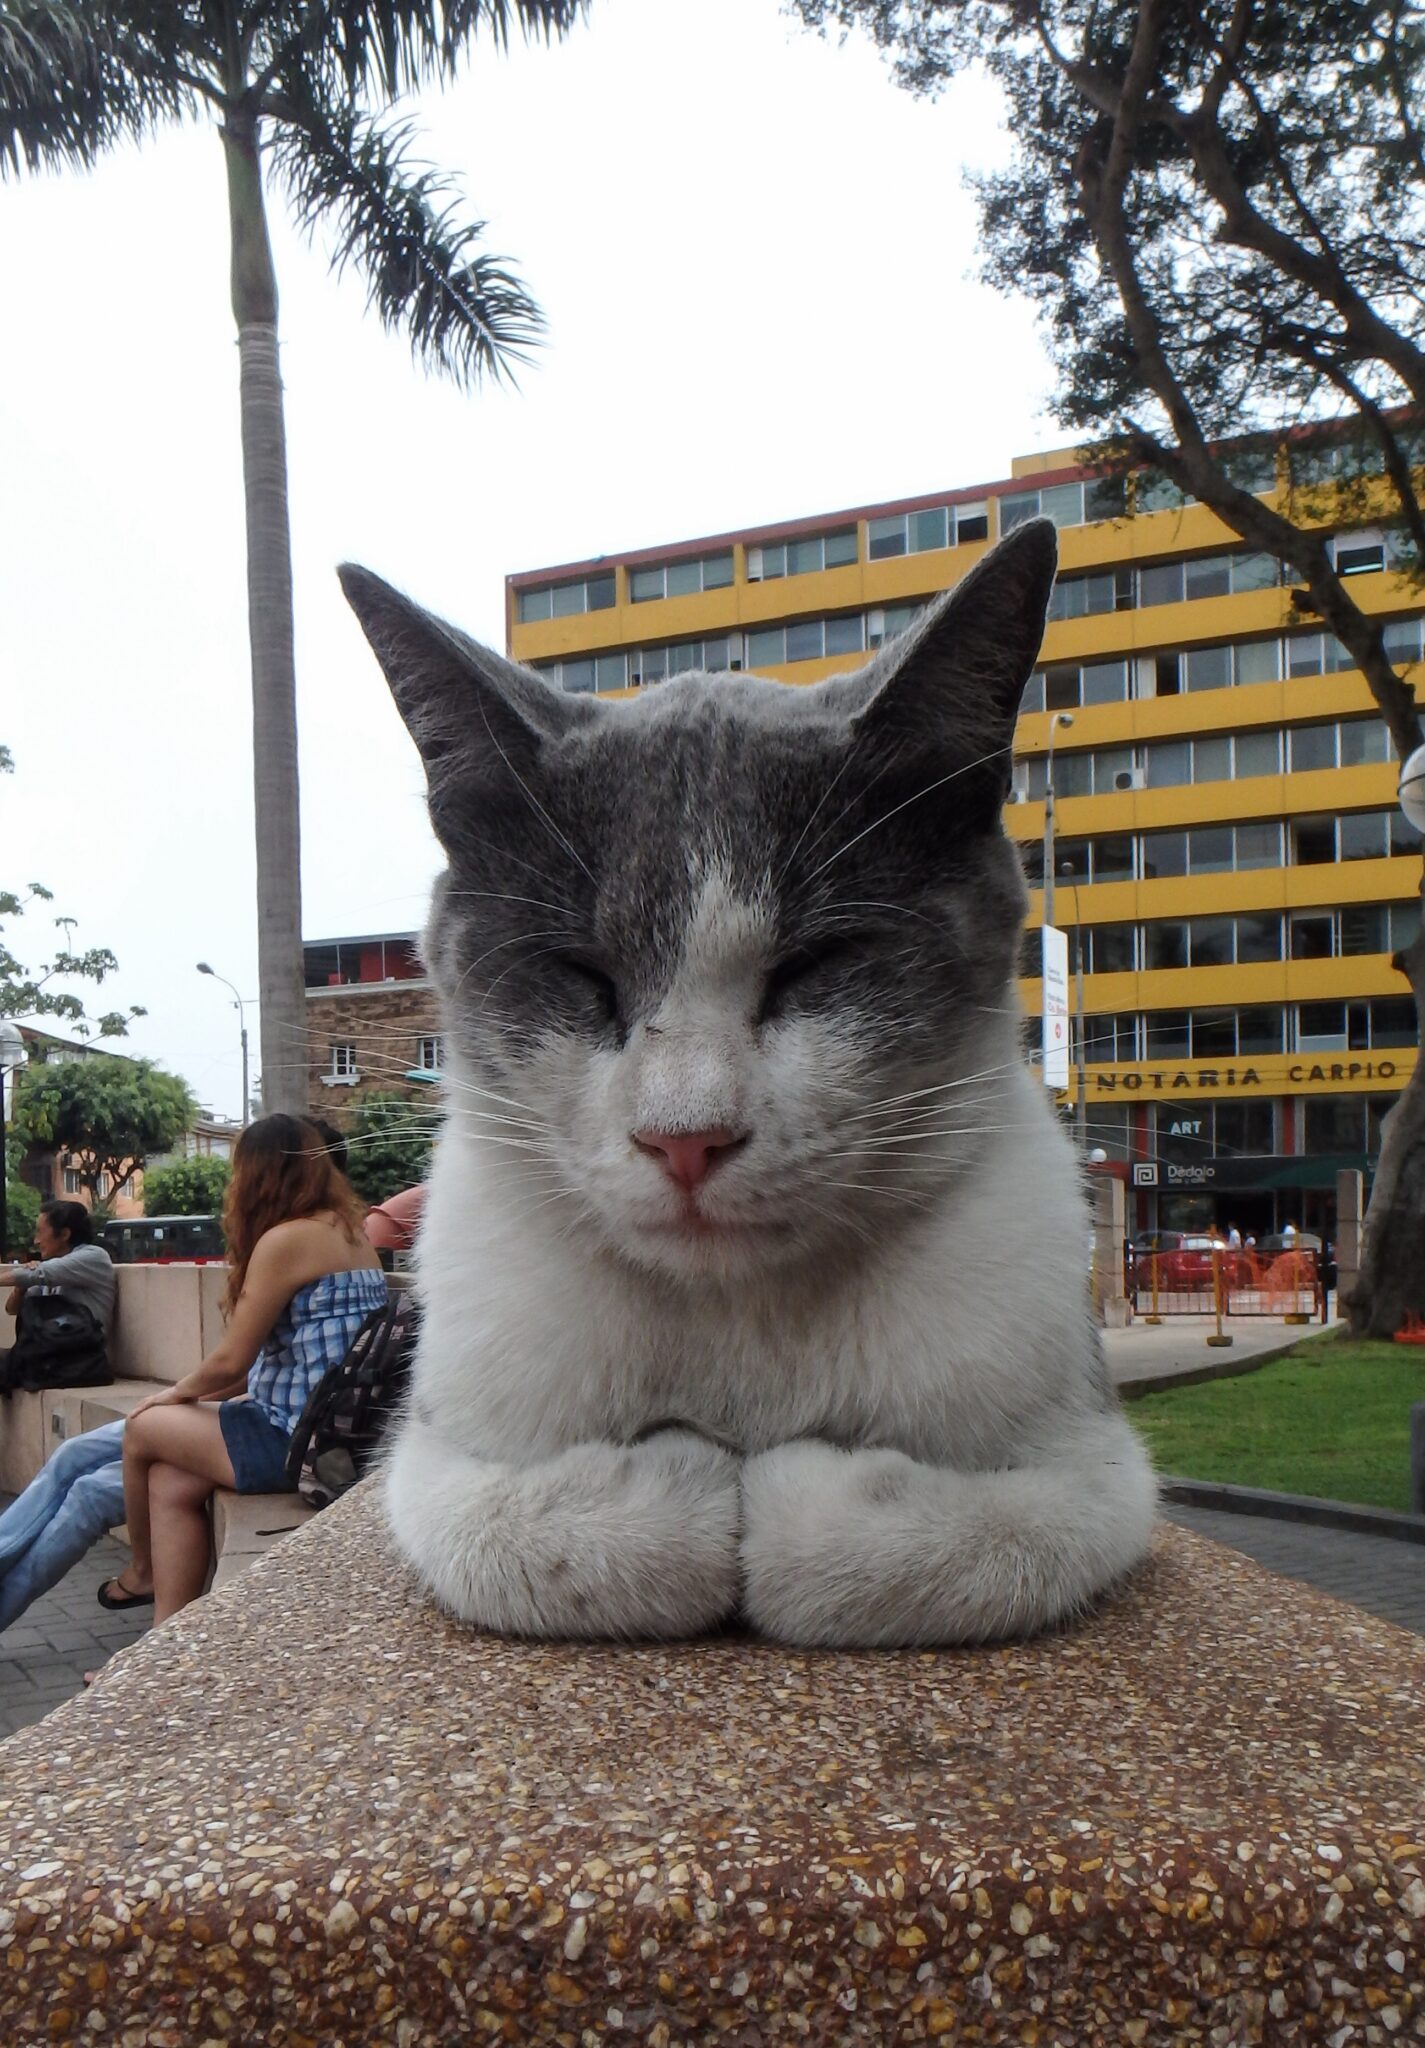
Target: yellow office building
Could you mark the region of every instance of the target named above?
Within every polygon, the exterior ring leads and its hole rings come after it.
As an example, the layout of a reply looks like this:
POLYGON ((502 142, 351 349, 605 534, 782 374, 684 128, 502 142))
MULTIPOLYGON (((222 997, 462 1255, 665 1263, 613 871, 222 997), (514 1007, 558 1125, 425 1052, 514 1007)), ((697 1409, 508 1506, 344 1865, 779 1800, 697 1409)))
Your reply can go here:
MULTIPOLYGON (((1023 847, 1032 885, 1042 883, 1046 770, 1053 736, 1055 919, 1083 949, 1083 1070, 1088 1138, 1131 1184, 1134 1227, 1234 1222, 1259 1234, 1288 1220, 1330 1234, 1337 1167, 1374 1165, 1381 1120, 1416 1061, 1413 1001, 1389 960, 1419 924, 1420 844, 1396 805, 1397 770, 1366 684, 1337 643, 1299 614, 1275 560, 1253 553, 1207 509, 1130 479, 1133 516, 1067 452, 1018 460, 1002 482, 511 576, 506 584, 509 651, 569 690, 645 690, 686 668, 747 669, 800 685, 859 664, 1023 518, 1047 514, 1059 529, 1061 564, 1039 666, 1025 694, 1007 828, 1023 847)), ((1383 615, 1397 662, 1422 661, 1421 595, 1394 566, 1389 532, 1356 526, 1331 543, 1362 608, 1383 615)), ((1030 1020, 1040 1009, 1036 940, 1044 899, 1035 886, 1021 993, 1030 1020)), ((1281 481, 1269 456, 1248 483, 1268 496, 1281 481)))

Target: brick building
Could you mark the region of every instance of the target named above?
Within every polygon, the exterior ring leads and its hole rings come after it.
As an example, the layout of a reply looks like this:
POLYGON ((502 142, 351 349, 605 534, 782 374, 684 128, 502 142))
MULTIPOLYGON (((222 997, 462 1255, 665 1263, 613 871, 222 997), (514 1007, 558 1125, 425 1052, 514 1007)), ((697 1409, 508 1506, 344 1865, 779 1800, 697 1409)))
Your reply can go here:
POLYGON ((303 946, 308 1012, 308 1099, 311 1110, 343 1124, 364 1096, 375 1092, 416 1097, 444 1065, 436 998, 420 959, 414 932, 307 941, 303 946))

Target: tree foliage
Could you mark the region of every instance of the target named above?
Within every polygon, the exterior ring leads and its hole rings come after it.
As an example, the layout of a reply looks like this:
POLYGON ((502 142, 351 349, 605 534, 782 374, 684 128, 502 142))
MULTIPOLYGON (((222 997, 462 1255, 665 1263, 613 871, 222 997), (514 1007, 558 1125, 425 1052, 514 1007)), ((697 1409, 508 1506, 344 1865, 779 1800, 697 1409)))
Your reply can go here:
POLYGON ((146 1216, 199 1216, 220 1214, 231 1175, 230 1160, 213 1156, 197 1156, 145 1172, 144 1207, 146 1216))
MULTIPOLYGON (((1323 622, 1362 672, 1402 759, 1425 739, 1412 682, 1395 671, 1382 615, 1336 567, 1332 530, 1383 525, 1394 567, 1418 593, 1425 571, 1425 12, 1422 0, 918 0, 793 0, 807 24, 868 30, 911 90, 933 93, 960 72, 989 72, 1004 97, 1013 144, 1008 165, 970 180, 978 196, 987 280, 1037 303, 1058 377, 1055 411, 1110 472, 1129 472, 1130 511, 1141 482, 1162 479, 1208 506, 1245 541, 1288 565, 1295 614, 1323 622)), ((1388 1336, 1425 1306, 1425 1063, 1421 1061, 1386 1124, 1352 1321, 1360 1332, 1388 1336)), ((1394 963, 1409 979, 1425 1026, 1425 930, 1394 963)))
POLYGON ((115 1190, 152 1152, 168 1150, 179 1140, 198 1108, 185 1082, 151 1063, 98 1052, 78 1058, 50 1058, 24 1069, 15 1092, 14 1130, 21 1143, 51 1146, 70 1158, 97 1206, 101 1176, 107 1175, 115 1190))
POLYGON ((348 1132, 349 1177, 358 1194, 369 1203, 378 1204, 393 1194, 424 1180, 430 1171, 432 1148, 438 1120, 430 1107, 401 1095, 373 1091, 360 1100, 348 1132))
POLYGON ((1419 565, 1425 550, 1420 474, 1425 448, 1425 16, 1420 0, 968 0, 950 9, 926 0, 795 0, 807 23, 865 27, 892 57, 904 85, 931 94, 959 72, 983 67, 1002 90, 1014 143, 1008 166, 976 177, 987 280, 1037 302, 1059 380, 1054 410, 1110 463, 1144 465, 1216 510, 1244 539, 1285 561, 1302 580, 1301 608, 1325 621, 1364 672, 1402 755, 1423 739, 1413 695, 1385 655, 1380 618, 1361 609, 1331 560, 1330 529, 1370 515, 1395 529, 1398 559, 1419 565), (1272 498, 1260 490, 1256 457, 1282 448, 1284 488, 1272 498))
MULTIPOLYGON (((52 902, 52 892, 37 881, 20 890, 0 889, 0 955, 0 1017, 30 1019, 45 1017, 60 1020, 79 1037, 124 1035, 131 1019, 146 1014, 138 1005, 89 1019, 82 996, 62 984, 75 981, 98 984, 117 969, 117 961, 110 948, 75 946, 75 920, 62 916, 51 919, 57 938, 45 942, 47 956, 31 963, 22 962, 11 949, 6 929, 32 905, 52 902)), ((13 757, 0 745, 0 773, 13 773, 13 757)))

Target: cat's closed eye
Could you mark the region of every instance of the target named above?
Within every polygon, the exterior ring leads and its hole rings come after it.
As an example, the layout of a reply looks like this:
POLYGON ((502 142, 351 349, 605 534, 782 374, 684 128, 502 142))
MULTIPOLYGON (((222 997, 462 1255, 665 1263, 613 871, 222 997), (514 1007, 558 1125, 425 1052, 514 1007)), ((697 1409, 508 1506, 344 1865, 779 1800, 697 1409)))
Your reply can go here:
POLYGON ((580 955, 557 955, 555 964, 587 999, 592 999, 592 1006, 600 1023, 623 1030, 619 994, 616 982, 605 970, 580 955))
POLYGON ((843 964, 853 952, 853 942, 845 937, 792 949, 768 970, 757 1020, 758 1025, 775 1020, 791 1006, 799 993, 809 994, 825 971, 843 964))

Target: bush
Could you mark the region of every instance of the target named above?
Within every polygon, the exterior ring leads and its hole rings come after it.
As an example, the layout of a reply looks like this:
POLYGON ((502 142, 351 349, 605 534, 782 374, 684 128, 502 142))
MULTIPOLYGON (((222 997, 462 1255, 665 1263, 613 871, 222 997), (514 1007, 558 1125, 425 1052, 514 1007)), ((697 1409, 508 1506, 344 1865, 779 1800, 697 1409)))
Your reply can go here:
POLYGON ((6 1178, 6 1201, 8 1245, 0 1246, 0 1257, 12 1250, 28 1249, 32 1242, 41 1202, 40 1193, 25 1183, 6 1178))
POLYGON ((434 1104, 394 1094, 373 1092, 362 1099, 347 1130, 349 1158, 348 1175, 356 1191, 366 1202, 377 1205, 391 1195, 424 1180, 429 1172, 434 1131, 440 1113, 434 1104))
POLYGON ((144 1209, 147 1216, 186 1216, 220 1214, 231 1173, 230 1161, 218 1157, 198 1156, 145 1174, 144 1209))

